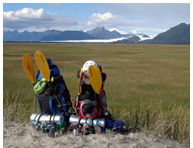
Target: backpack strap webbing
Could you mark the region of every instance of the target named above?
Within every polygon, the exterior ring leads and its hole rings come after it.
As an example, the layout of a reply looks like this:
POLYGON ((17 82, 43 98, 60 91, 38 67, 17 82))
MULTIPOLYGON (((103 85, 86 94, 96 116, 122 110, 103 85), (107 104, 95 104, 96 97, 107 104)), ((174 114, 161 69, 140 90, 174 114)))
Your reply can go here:
POLYGON ((44 114, 41 113, 38 118, 37 123, 39 123, 40 117, 44 114))
POLYGON ((80 122, 82 118, 82 117, 80 117, 77 125, 77 129, 78 127, 80 131, 79 124, 80 126, 80 122))
POLYGON ((83 80, 82 69, 84 68, 81 68, 79 82, 79 86, 78 90, 79 88, 78 95, 78 99, 77 97, 78 101, 77 99, 78 103, 77 105, 76 108, 79 112, 80 100, 80 95, 82 92, 82 86, 83 80))
POLYGON ((94 124, 93 120, 94 122, 94 118, 90 119, 92 120, 92 124, 91 129, 92 129, 92 133, 95 134, 94 124))

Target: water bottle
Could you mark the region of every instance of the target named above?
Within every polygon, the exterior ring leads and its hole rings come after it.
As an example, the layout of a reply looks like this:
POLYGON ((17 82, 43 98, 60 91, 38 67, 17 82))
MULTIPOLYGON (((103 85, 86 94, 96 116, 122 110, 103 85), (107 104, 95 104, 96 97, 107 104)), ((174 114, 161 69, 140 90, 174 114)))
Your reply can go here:
POLYGON ((44 115, 33 113, 30 117, 30 119, 31 123, 38 122, 39 119, 39 122, 51 122, 49 121, 54 122, 55 122, 59 124, 62 124, 64 121, 64 116, 62 115, 44 115))
MULTIPOLYGON (((80 124, 83 125, 83 124, 87 122, 86 121, 87 121, 88 124, 91 125, 96 126, 105 127, 105 118, 102 118, 94 119, 92 123, 92 119, 88 118, 89 119, 83 118, 80 120, 80 124)), ((78 124, 79 120, 80 117, 72 114, 69 119, 69 122, 72 123, 78 124)))

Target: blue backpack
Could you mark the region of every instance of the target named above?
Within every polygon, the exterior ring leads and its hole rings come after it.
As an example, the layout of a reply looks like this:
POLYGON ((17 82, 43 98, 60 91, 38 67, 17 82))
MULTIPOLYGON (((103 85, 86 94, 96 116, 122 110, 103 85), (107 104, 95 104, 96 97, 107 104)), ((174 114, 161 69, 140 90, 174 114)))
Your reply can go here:
POLYGON ((70 98, 70 94, 62 76, 60 73, 60 71, 57 66, 52 63, 51 65, 49 62, 48 60, 48 62, 50 70, 50 74, 51 84, 45 80, 41 73, 38 71, 36 78, 36 82, 37 86, 39 81, 40 82, 44 83, 44 88, 43 88, 41 93, 37 94, 36 93, 36 98, 38 106, 41 111, 42 114, 54 115, 59 114, 64 114, 69 113, 68 111, 70 107, 72 107, 71 101, 70 98))

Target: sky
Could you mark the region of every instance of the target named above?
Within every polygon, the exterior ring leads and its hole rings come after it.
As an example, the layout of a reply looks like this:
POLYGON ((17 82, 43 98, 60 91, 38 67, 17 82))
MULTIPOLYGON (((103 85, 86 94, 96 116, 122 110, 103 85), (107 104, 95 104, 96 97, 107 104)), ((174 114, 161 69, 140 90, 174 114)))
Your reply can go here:
POLYGON ((163 32, 176 25, 183 22, 189 24, 190 22, 190 3, 54 3, 3 3, 3 30, 17 30, 21 32, 24 31, 41 31, 54 29, 59 30, 80 30, 87 31, 99 26, 104 27, 109 30, 118 29, 122 34, 131 32, 136 33, 140 32, 150 34, 157 34, 163 32))

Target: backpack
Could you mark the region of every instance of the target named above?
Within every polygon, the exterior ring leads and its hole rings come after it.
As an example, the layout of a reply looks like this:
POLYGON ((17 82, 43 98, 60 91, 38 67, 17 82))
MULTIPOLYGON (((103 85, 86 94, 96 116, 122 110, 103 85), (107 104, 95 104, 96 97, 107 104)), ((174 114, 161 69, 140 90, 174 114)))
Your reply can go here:
POLYGON ((63 78, 58 67, 55 65, 49 65, 51 82, 51 85, 46 81, 45 80, 40 72, 38 71, 36 78, 36 83, 34 87, 34 90, 36 94, 36 98, 38 106, 42 114, 54 115, 59 114, 69 114, 68 110, 69 110, 70 107, 72 107, 70 98, 70 94, 63 78))
MULTIPOLYGON (((77 73, 77 77, 80 78, 80 87, 80 96, 78 96, 76 101, 75 102, 75 106, 76 110, 81 118, 91 118, 89 119, 99 118, 103 116, 105 109, 104 107, 106 107, 106 98, 104 88, 104 84, 103 82, 101 88, 99 92, 99 100, 97 100, 96 94, 93 89, 91 85, 88 85, 83 82, 84 75, 82 73, 80 77, 80 69, 77 73)), ((102 69, 100 66, 100 70, 102 75, 102 81, 104 82, 106 78, 106 74, 104 73, 102 73, 102 69)))

